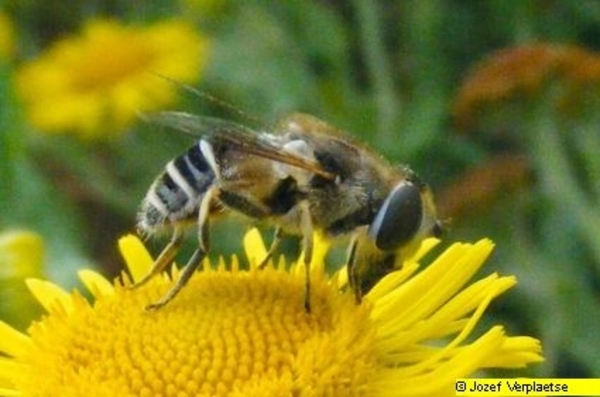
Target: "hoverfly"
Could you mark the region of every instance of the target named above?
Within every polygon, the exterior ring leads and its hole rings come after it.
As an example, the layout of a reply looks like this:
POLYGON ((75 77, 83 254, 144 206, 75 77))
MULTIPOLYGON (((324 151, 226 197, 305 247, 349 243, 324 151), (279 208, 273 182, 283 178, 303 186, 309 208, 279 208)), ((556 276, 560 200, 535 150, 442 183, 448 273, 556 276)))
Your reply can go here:
POLYGON ((257 220, 266 220, 275 226, 275 236, 262 265, 272 256, 284 234, 302 236, 306 274, 305 308, 310 312, 310 289, 309 266, 311 260, 313 231, 318 230, 330 237, 351 234, 348 263, 349 283, 358 301, 382 277, 393 269, 400 251, 405 247, 418 244, 425 237, 440 234, 441 228, 429 188, 409 168, 394 168, 378 155, 323 121, 305 114, 293 114, 284 119, 271 132, 259 132, 234 122, 178 112, 163 112, 151 118, 160 124, 199 137, 199 141, 186 152, 168 163, 163 173, 154 181, 143 201, 138 216, 138 229, 146 234, 165 229, 172 233, 171 240, 162 251, 148 274, 133 287, 141 285, 163 271, 172 262, 182 243, 184 230, 192 220, 197 226, 199 244, 171 289, 147 309, 157 309, 170 302, 187 283, 209 250, 209 221, 216 212, 233 211, 257 220))

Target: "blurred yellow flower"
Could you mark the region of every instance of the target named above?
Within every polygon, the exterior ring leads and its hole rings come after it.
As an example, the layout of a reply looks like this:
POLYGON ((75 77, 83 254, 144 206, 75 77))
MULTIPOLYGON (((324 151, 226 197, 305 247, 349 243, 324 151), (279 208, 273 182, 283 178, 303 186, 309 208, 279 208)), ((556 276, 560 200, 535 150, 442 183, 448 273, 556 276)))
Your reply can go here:
POLYGON ((157 76, 162 75, 170 79, 189 84, 197 82, 206 63, 209 42, 191 25, 182 21, 172 20, 145 27, 126 26, 111 20, 92 20, 86 24, 81 35, 65 38, 55 43, 38 58, 24 65, 17 73, 17 89, 26 107, 31 123, 40 130, 50 133, 70 132, 86 138, 97 138, 117 135, 133 123, 137 112, 152 111, 174 102, 177 96, 177 86, 157 76))
POLYGON ((21 278, 35 276, 39 276, 41 273, 44 251, 44 246, 42 238, 33 232, 15 230, 0 233, 0 279, 15 278, 21 278))
MULTIPOLYGON (((453 396, 455 379, 488 367, 519 367, 542 360, 539 341, 529 337, 508 337, 501 325, 493 327, 479 337, 471 336, 475 327, 491 300, 515 284, 515 278, 492 275, 464 287, 493 249, 490 240, 482 240, 475 244, 454 244, 425 269, 418 272, 418 261, 436 242, 429 239, 414 257, 404 263, 404 267, 381 280, 359 306, 355 304, 353 294, 339 290, 339 273, 328 277, 321 266, 326 249, 318 247, 314 260, 312 310, 309 314, 304 309, 304 274, 300 265, 287 266, 283 263, 259 271, 254 264, 267 252, 258 232, 254 230, 246 235, 245 246, 252 265, 250 270, 241 270, 234 256, 227 271, 223 260, 215 270, 205 262, 205 270, 196 274, 179 296, 167 306, 155 312, 145 312, 143 308, 160 297, 171 284, 171 279, 158 277, 139 289, 129 290, 130 280, 110 282, 92 271, 81 271, 80 277, 96 301, 90 304, 79 292, 69 293, 46 281, 30 280, 28 286, 48 312, 47 316, 34 323, 25 335, 0 322, 0 380, 10 381, 12 385, 0 391, 6 395, 37 396, 229 396, 233 397, 310 396, 453 396)), ((153 261, 138 238, 129 235, 119 242, 134 282, 146 272, 153 261)))
POLYGON ((24 329, 30 322, 40 314, 39 305, 33 300, 31 295, 25 286, 24 279, 32 277, 39 277, 43 276, 44 243, 40 235, 32 232, 21 230, 8 230, 0 233, 0 317, 20 329, 24 329))
POLYGON ((12 58, 15 52, 15 36, 14 27, 12 21, 8 15, 4 12, 0 12, 0 61, 12 58))

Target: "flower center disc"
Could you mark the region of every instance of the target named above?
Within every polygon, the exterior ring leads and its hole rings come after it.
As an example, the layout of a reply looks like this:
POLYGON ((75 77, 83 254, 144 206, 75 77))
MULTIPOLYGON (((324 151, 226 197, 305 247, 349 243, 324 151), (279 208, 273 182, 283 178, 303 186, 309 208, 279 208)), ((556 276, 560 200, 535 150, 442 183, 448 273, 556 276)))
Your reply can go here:
MULTIPOLYGON (((312 275, 311 313, 304 309, 305 277, 286 271, 268 268, 263 270, 239 271, 210 270, 197 273, 180 295, 165 307, 155 312, 143 311, 146 305, 159 299, 171 284, 161 279, 133 292, 118 287, 115 294, 100 297, 93 307, 85 305, 54 325, 64 328, 57 332, 51 329, 55 316, 50 317, 43 327, 35 327, 31 330, 33 338, 48 345, 44 348, 51 351, 53 346, 60 346, 52 355, 40 358, 48 372, 41 383, 49 383, 41 388, 52 394, 67 389, 84 393, 101 385, 102 395, 194 396, 201 395, 246 396, 299 395, 310 389, 312 395, 354 395, 364 393, 376 364, 368 305, 356 306, 351 294, 341 294, 322 276, 312 275)), ((39 392, 40 384, 36 381, 35 388, 39 392)))

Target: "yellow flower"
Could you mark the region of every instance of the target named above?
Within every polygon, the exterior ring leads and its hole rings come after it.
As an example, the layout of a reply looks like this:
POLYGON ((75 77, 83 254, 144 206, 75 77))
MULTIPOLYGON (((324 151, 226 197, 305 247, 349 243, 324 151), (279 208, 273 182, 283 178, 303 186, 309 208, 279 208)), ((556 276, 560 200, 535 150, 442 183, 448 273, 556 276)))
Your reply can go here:
MULTIPOLYGON (((418 272, 418 261, 435 243, 428 239, 416 256, 405 262, 403 269, 383 278, 367 296, 362 305, 356 305, 351 292, 339 292, 339 274, 327 276, 322 266, 325 249, 322 245, 314 257, 312 312, 304 310, 304 278, 300 266, 286 267, 284 263, 264 269, 241 270, 235 257, 226 271, 223 260, 215 270, 207 265, 169 305, 155 312, 144 312, 143 307, 159 298, 171 284, 168 278, 157 278, 141 289, 127 290, 130 280, 110 282, 93 271, 82 271, 79 276, 96 300, 90 304, 79 292, 68 293, 47 281, 29 280, 28 286, 48 312, 47 316, 32 325, 25 335, 4 324, 0 328, 0 349, 6 356, 0 358, 0 377, 14 385, 1 391, 6 395, 39 396, 287 396, 454 396, 453 381, 486 367, 519 367, 542 360, 539 341, 528 337, 508 337, 501 326, 495 326, 476 339, 470 334, 491 300, 515 284, 515 277, 500 277, 495 274, 464 287, 490 253, 493 244, 487 239, 474 244, 454 244, 425 269, 418 272)), ((153 260, 137 238, 128 235, 119 242, 133 280, 140 279, 153 260)), ((245 245, 251 265, 266 252, 258 232, 252 231, 246 237, 245 245)))
POLYGON ((0 317, 21 329, 25 329, 32 319, 40 315, 39 307, 25 286, 24 279, 31 277, 41 277, 43 273, 44 243, 40 236, 30 231, 10 230, 0 233, 0 317))
POLYGON ((15 230, 0 233, 0 279, 30 277, 41 273, 44 251, 43 242, 40 236, 32 232, 15 230))
POLYGON ((68 37, 55 43, 37 59, 23 66, 17 73, 17 90, 27 108, 30 122, 40 130, 51 133, 73 132, 82 137, 91 138, 118 134, 131 125, 136 118, 136 112, 155 110, 173 102, 177 95, 177 86, 157 76, 162 75, 182 83, 193 83, 197 81, 205 65, 208 48, 207 40, 197 32, 192 25, 176 20, 162 22, 148 27, 125 26, 111 20, 93 20, 88 22, 80 36, 68 37))

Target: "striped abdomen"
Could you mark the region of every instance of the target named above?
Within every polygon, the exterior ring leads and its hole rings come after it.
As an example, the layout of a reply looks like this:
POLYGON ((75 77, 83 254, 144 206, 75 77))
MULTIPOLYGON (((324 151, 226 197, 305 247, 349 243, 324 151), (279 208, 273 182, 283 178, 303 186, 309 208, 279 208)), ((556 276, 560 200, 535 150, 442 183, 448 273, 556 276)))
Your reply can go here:
POLYGON ((189 219, 197 213, 200 200, 209 187, 214 183, 216 166, 211 145, 207 142, 202 140, 182 155, 169 162, 166 166, 164 172, 155 180, 142 203, 138 218, 138 227, 141 231, 150 232, 158 228, 189 219))

